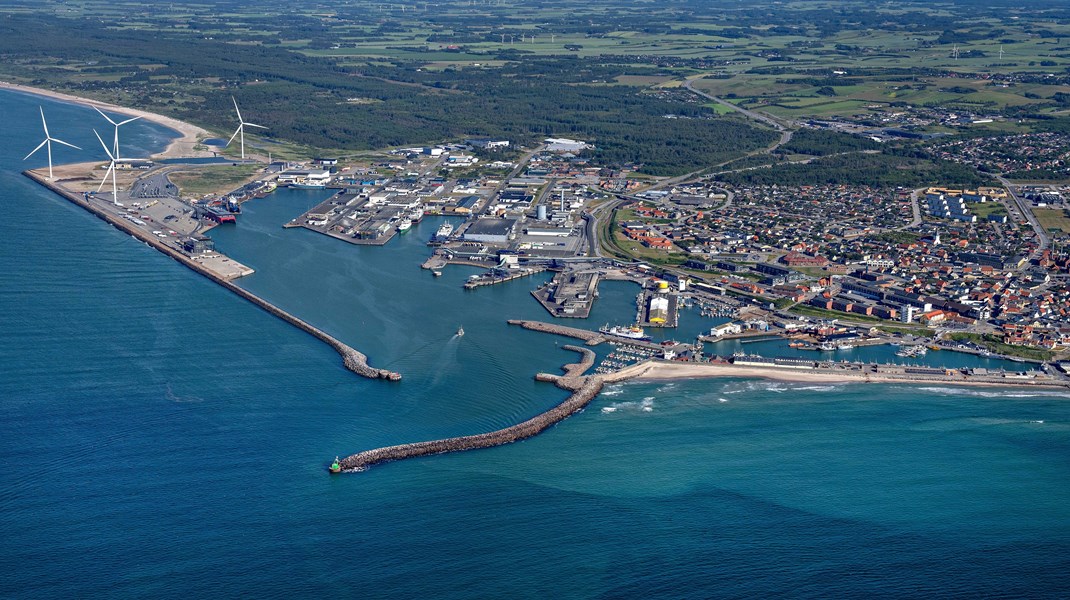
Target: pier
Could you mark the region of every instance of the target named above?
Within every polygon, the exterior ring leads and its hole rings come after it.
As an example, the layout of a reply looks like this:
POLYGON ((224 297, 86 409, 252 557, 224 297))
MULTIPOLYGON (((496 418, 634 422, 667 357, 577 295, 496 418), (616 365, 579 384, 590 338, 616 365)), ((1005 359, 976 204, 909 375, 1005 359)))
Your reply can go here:
POLYGON ((522 440, 535 436, 586 407, 600 392, 605 382, 601 376, 581 376, 594 362, 594 353, 587 349, 576 347, 565 347, 583 354, 580 362, 563 366, 564 376, 541 373, 536 375, 536 380, 554 383, 559 387, 573 392, 566 400, 549 410, 521 423, 495 431, 479 434, 428 441, 403 444, 364 451, 347 457, 339 461, 343 472, 361 472, 373 465, 385 462, 446 453, 494 447, 522 440))
POLYGON ((544 267, 520 267, 520 268, 507 270, 494 268, 482 274, 474 276, 467 281, 464 285, 465 289, 469 290, 484 286, 493 285, 531 276, 546 270, 544 267))
POLYGON ((603 334, 582 329, 547 323, 537 321, 519 320, 508 320, 507 324, 520 326, 525 329, 569 337, 585 341, 587 346, 595 346, 608 340, 609 338, 603 334))
MULTIPOLYGON (((32 171, 24 171, 25 175, 120 230, 143 242, 251 303, 328 344, 342 357, 344 366, 352 372, 368 378, 398 381, 402 377, 398 373, 372 367, 368 363, 367 356, 314 326, 235 284, 233 278, 211 267, 211 263, 186 254, 145 230, 85 200, 81 194, 66 189, 60 185, 32 171)), ((223 256, 221 262, 230 262, 223 256)))
POLYGON ((538 289, 531 292, 532 296, 553 316, 559 318, 587 318, 593 306, 593 302, 597 296, 597 286, 599 278, 598 273, 590 273, 562 272, 555 275, 551 281, 538 289))

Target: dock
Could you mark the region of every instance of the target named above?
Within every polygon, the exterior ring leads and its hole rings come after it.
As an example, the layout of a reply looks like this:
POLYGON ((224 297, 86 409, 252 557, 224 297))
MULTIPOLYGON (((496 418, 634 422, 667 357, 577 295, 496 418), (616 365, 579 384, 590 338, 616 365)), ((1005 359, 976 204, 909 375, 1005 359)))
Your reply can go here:
POLYGON ((637 296, 636 303, 637 307, 636 322, 642 327, 677 328, 679 315, 679 298, 678 294, 649 290, 645 290, 637 296))
POLYGON ((24 171, 26 176, 101 219, 123 232, 143 242, 190 269, 216 283, 267 312, 306 332, 329 345, 342 357, 344 366, 350 371, 367 378, 397 381, 401 379, 400 373, 370 367, 367 356, 314 326, 235 284, 232 280, 241 275, 233 275, 241 272, 237 262, 216 253, 217 258, 211 260, 189 255, 172 245, 170 241, 158 237, 119 216, 85 199, 82 193, 70 191, 59 184, 31 171, 24 171), (221 269, 218 265, 225 265, 231 263, 229 267, 221 269))
POLYGON ((555 275, 551 281, 531 293, 540 304, 553 316, 557 318, 587 318, 597 297, 597 288, 599 277, 597 273, 584 273, 562 272, 555 275))
POLYGON ((546 267, 523 267, 516 269, 492 269, 482 274, 469 279, 464 285, 465 289, 470 290, 485 286, 499 284, 534 275, 545 271, 546 267))

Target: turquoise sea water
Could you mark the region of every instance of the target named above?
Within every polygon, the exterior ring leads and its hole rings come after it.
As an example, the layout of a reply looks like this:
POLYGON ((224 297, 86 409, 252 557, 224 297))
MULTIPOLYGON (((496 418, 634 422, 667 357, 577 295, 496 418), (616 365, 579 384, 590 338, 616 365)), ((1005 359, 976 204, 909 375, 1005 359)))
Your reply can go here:
MULTIPOLYGON (((522 420, 560 401, 564 393, 531 377, 575 358, 555 338, 507 327, 505 318, 548 318, 528 293, 541 278, 466 292, 459 286, 472 270, 450 267, 440 279, 418 269, 438 220, 431 218, 384 248, 353 247, 307 231, 280 228, 323 195, 294 189, 248 204, 237 226, 212 233, 221 249, 258 270, 241 284, 368 353, 374 365, 404 372, 401 385, 363 380, 344 370, 334 351, 108 226, 18 173, 45 160, 20 161, 40 140, 36 106, 44 104, 53 134, 89 149, 95 112, 11 92, 0 95, 9 126, 0 131, 0 201, 3 205, 0 292, 0 597, 266 597, 452 598, 1067 597, 1070 581, 1070 397, 1052 392, 903 386, 790 384, 736 379, 611 385, 588 409, 536 438, 501 448, 387 464, 358 475, 330 477, 324 470, 332 456, 393 443, 490 430, 522 420)), ((588 325, 626 321, 633 312, 634 285, 606 284, 588 325)), ((139 121, 124 131, 124 156, 163 147, 168 131, 139 121)), ((685 315, 683 338, 712 323, 685 315)), ((57 162, 98 157, 57 149, 57 162)), ((927 363, 973 358, 932 352, 927 363)))

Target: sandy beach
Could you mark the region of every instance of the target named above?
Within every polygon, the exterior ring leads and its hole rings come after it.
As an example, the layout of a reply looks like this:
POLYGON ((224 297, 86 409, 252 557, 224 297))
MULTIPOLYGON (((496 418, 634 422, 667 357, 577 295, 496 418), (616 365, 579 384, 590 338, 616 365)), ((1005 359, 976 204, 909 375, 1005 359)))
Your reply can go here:
POLYGON ((124 115, 137 116, 180 132, 180 137, 174 139, 164 151, 153 156, 155 158, 200 157, 210 157, 214 154, 209 150, 196 150, 195 146, 202 140, 214 136, 209 131, 191 124, 169 117, 142 110, 129 108, 95 100, 83 98, 63 93, 6 82, 0 82, 0 89, 7 89, 42 96, 73 103, 97 108, 124 115))
POLYGON ((608 382, 631 380, 660 380, 728 377, 766 379, 785 382, 806 383, 892 383, 918 385, 934 384, 1005 387, 1041 387, 1068 390, 1066 383, 1053 380, 1015 379, 985 379, 961 375, 952 377, 897 376, 871 373, 861 374, 803 370, 769 367, 739 366, 721 363, 695 363, 652 361, 631 366, 604 378, 608 382))

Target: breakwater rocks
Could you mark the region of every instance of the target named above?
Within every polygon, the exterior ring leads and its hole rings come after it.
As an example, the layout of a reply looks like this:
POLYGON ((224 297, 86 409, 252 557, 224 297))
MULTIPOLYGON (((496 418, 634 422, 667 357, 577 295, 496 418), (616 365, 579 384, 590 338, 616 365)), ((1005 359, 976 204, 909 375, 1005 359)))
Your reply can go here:
POLYGON ((597 345, 606 341, 606 337, 602 334, 582 329, 535 321, 519 320, 507 320, 510 325, 517 325, 530 330, 559 335, 584 340, 586 344, 592 346, 597 345))
POLYGON ((596 358, 595 353, 589 349, 571 345, 566 345, 561 348, 580 353, 582 357, 580 363, 566 364, 562 368, 565 372, 565 378, 569 378, 580 377, 594 365, 596 358))
POLYGON ((551 409, 524 422, 492 432, 445 439, 397 445, 361 452, 347 457, 340 462, 343 472, 360 472, 377 463, 431 455, 499 446, 532 437, 581 410, 602 390, 603 382, 600 377, 590 376, 576 382, 578 386, 565 401, 551 409))
POLYGON ((184 253, 168 245, 150 233, 135 226, 100 209, 84 199, 81 194, 69 191, 57 183, 49 180, 31 171, 25 171, 25 175, 120 230, 145 243, 190 269, 200 274, 273 315, 327 343, 342 357, 344 366, 349 370, 364 377, 397 381, 401 379, 400 374, 383 369, 377 369, 369 366, 366 355, 345 344, 332 336, 237 285, 213 270, 207 268, 184 253))

